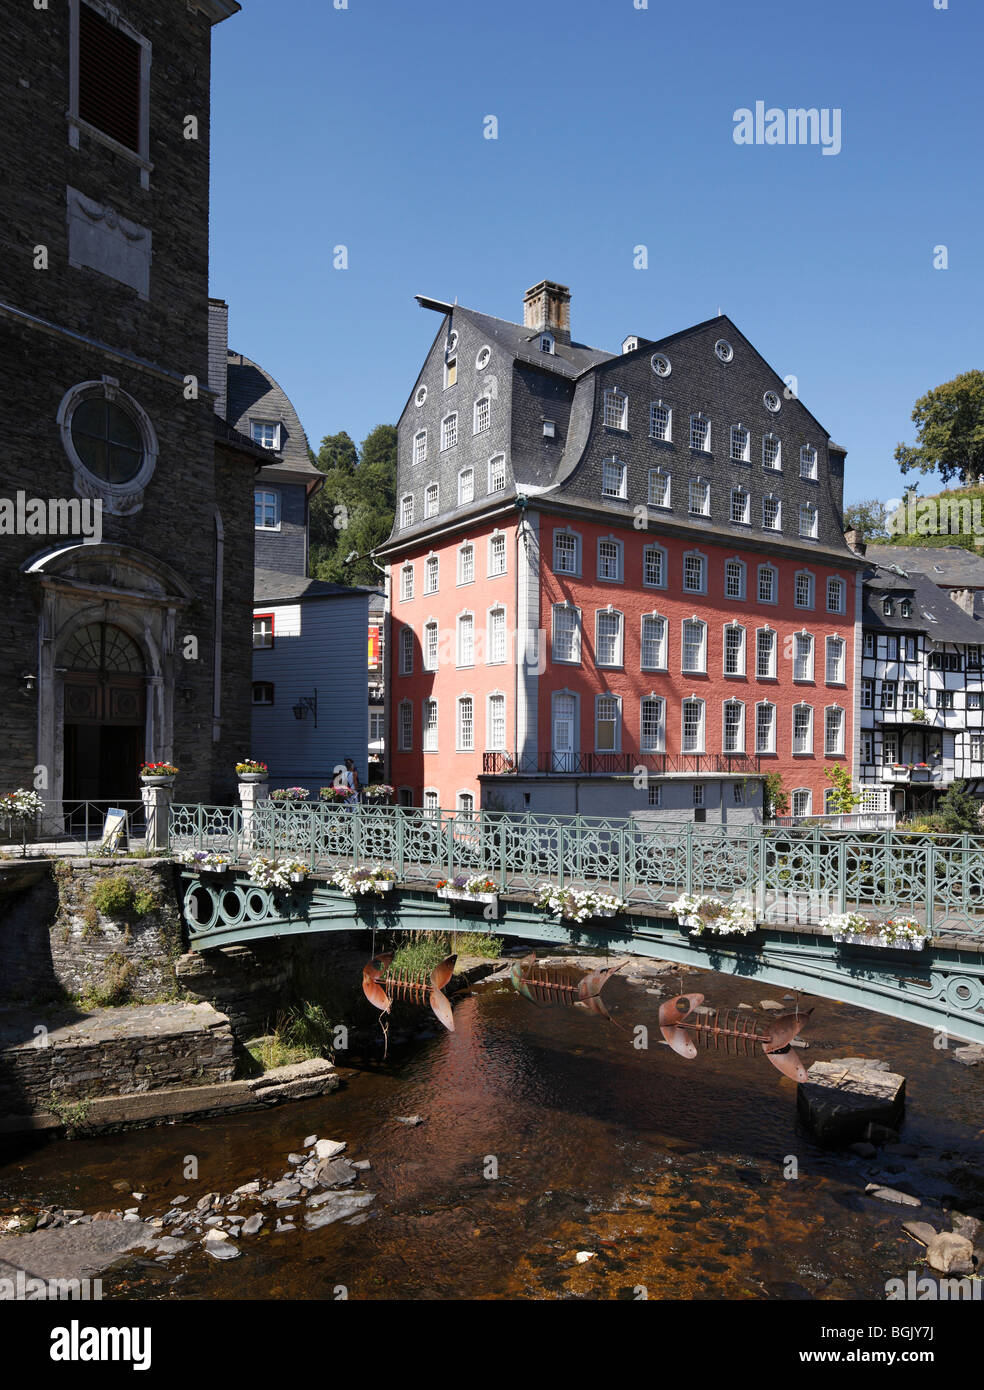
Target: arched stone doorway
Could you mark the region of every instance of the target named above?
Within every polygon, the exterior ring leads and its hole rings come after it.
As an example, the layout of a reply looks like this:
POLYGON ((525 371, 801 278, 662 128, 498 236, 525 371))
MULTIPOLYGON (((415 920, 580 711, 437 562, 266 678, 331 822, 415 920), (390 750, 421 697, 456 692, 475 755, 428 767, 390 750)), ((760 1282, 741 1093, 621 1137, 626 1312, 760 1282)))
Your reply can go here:
POLYGON ((65 799, 71 800, 120 802, 139 799, 139 764, 143 760, 146 719, 146 679, 144 658, 136 641, 119 627, 102 620, 77 629, 66 642, 60 660, 64 670, 63 758, 65 799))

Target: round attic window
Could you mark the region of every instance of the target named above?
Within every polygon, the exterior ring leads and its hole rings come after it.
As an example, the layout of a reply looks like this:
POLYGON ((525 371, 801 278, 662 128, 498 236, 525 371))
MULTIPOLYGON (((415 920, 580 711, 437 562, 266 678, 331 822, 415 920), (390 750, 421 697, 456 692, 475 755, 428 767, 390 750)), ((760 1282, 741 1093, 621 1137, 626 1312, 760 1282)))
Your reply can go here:
POLYGON ((775 391, 771 391, 764 392, 763 401, 767 409, 773 413, 778 413, 781 408, 781 401, 779 396, 775 391))
POLYGON ((425 403, 427 396, 427 389, 426 385, 422 385, 418 389, 415 396, 415 406, 420 407, 425 403))
POLYGON ((158 441, 150 418, 134 398, 122 390, 115 378, 105 377, 98 381, 83 382, 69 389, 59 404, 57 420, 63 446, 73 467, 75 488, 79 496, 100 500, 111 515, 129 515, 139 510, 143 503, 144 491, 154 472, 158 453, 158 441))
POLYGON ((484 370, 491 360, 491 350, 489 346, 485 345, 479 351, 476 357, 475 366, 478 371, 484 370))
POLYGON ((715 352, 718 358, 724 363, 730 363, 733 358, 733 350, 730 344, 725 340, 721 339, 716 342, 715 347, 715 352))
POLYGON ((658 375, 662 377, 669 377, 671 370, 671 364, 669 360, 665 355, 659 354, 654 354, 651 359, 652 370, 658 375))

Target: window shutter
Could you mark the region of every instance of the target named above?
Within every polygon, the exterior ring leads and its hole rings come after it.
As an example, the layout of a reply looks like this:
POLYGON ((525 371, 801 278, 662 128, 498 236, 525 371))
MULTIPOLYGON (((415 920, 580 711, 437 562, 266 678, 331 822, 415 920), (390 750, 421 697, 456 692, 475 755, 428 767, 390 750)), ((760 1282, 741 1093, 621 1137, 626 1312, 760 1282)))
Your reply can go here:
POLYGON ((79 8, 79 117, 132 150, 140 153, 140 90, 141 46, 85 3, 79 8))

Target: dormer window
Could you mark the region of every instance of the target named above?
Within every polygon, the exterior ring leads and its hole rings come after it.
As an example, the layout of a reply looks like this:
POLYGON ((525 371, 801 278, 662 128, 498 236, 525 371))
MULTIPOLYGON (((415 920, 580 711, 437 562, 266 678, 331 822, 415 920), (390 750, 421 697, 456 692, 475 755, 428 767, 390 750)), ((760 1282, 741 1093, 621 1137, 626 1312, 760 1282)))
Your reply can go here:
POLYGON ((886 597, 883 601, 882 607, 884 617, 892 617, 894 610, 894 606, 892 598, 886 597))
POLYGON ((280 438, 281 428, 279 422, 253 419, 250 422, 251 439, 265 449, 277 450, 280 448, 280 438))
POLYGON ((539 342, 539 348, 541 352, 552 354, 555 352, 555 341, 552 335, 548 333, 540 335, 539 342))
POLYGON ((903 599, 900 604, 900 615, 904 618, 909 618, 912 614, 912 607, 910 599, 903 599))

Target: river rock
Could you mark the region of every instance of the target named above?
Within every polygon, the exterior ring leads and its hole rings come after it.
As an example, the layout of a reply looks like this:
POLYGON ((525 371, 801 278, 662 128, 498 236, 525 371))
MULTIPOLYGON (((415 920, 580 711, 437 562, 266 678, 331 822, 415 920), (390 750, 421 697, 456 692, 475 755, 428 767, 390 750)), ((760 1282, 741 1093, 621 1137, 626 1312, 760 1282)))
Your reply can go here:
POLYGON ((577 1264, 583 1264, 597 1257, 597 1252, 591 1251, 584 1250, 576 1252, 575 1257, 577 1264))
POLYGON ((154 1248, 155 1253, 159 1255, 171 1255, 182 1252, 190 1247, 191 1242, 182 1240, 169 1236, 165 1236, 158 1242, 154 1248))
POLYGON ((800 1115, 819 1141, 828 1144, 844 1144, 871 1137, 864 1130, 873 1123, 885 1125, 898 1123, 904 1110, 905 1078, 888 1070, 887 1064, 869 1059, 849 1058, 811 1063, 807 1081, 798 1085, 797 1104, 800 1115))
POLYGON ((318 1139, 318 1135, 310 1135, 303 1141, 302 1148, 306 1149, 310 1148, 316 1144, 318 1139))
POLYGON ((257 1180, 242 1185, 234 1190, 232 1195, 239 1196, 253 1195, 259 1193, 261 1185, 259 1181, 257 1180))
POLYGON ((951 1232, 942 1232, 927 1245, 926 1258, 931 1267, 941 1273, 961 1275, 974 1273, 973 1248, 971 1241, 964 1236, 951 1232))
POLYGON ((352 1193, 326 1193, 309 1200, 309 1204, 317 1203, 317 1209, 309 1211, 305 1214, 305 1227, 309 1230, 316 1229, 353 1215, 370 1204, 375 1194, 354 1192, 352 1193))
POLYGON ((315 1143, 314 1147, 317 1158, 323 1160, 333 1158, 344 1151, 347 1144, 343 1141, 332 1141, 324 1139, 318 1139, 315 1143))
POLYGON ((867 1194, 877 1199, 901 1205, 917 1207, 922 1205, 920 1199, 899 1190, 873 1183, 869 1183, 865 1189, 867 1194))
POLYGON ((264 1200, 280 1201, 295 1197, 301 1192, 300 1184, 295 1181, 285 1181, 281 1180, 270 1187, 263 1194, 264 1200))
POLYGON ((366 1171, 371 1169, 371 1161, 367 1159, 360 1160, 352 1160, 352 1167, 361 1171, 366 1171))
POLYGON ((956 1211, 951 1211, 950 1216, 953 1231, 971 1241, 973 1245, 984 1253, 984 1220, 962 1214, 956 1211))
POLYGON ((253 1235, 258 1233, 262 1226, 264 1221, 263 1215, 259 1213, 255 1213, 247 1219, 246 1219, 241 1229, 242 1235, 253 1235))
POLYGON ((409 1126, 414 1127, 424 1123, 424 1117, 416 1114, 408 1116, 395 1116, 396 1122, 409 1126))
POLYGON ((187 1202, 189 1200, 187 1195, 181 1194, 170 1199, 170 1206, 175 1207, 187 1202))
MULTIPOLYGON (((222 1261, 234 1259, 240 1256, 241 1252, 238 1247, 227 1240, 222 1239, 212 1240, 207 1236, 203 1242, 204 1249, 212 1258, 222 1261)), ((210 1232, 210 1236, 216 1233, 210 1232)))
POLYGON ((877 1156, 877 1149, 871 1142, 859 1141, 848 1145, 849 1151, 864 1159, 869 1159, 877 1156))
POLYGON ((137 1192, 133 1192, 129 1195, 135 1200, 139 1202, 145 1200, 146 1194, 137 1192))
POLYGON ((307 1154, 291 1153, 288 1156, 288 1163, 296 1167, 303 1164, 307 1159, 307 1154))
POLYGON ((129 1180, 122 1178, 111 1181, 111 1186, 115 1192, 128 1192, 131 1190, 129 1180))
POLYGON ((954 1059, 966 1066, 973 1066, 984 1063, 984 1046, 977 1044, 968 1044, 968 1045, 956 1048, 954 1054, 954 1059))
POLYGON ((354 1181, 358 1174, 358 1170, 346 1160, 341 1158, 335 1158, 319 1165, 316 1176, 321 1185, 327 1187, 336 1187, 346 1185, 354 1181))
POLYGON ((274 1233, 296 1232, 297 1228, 290 1220, 282 1221, 278 1219, 274 1228, 274 1233))
POLYGON ((927 1223, 915 1221, 903 1223, 903 1229, 922 1245, 927 1246, 936 1239, 937 1235, 935 1228, 927 1223))
POLYGON ((759 1001, 759 1007, 766 1011, 777 1011, 781 1012, 784 1008, 783 1004, 777 1001, 767 999, 759 1001))

